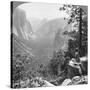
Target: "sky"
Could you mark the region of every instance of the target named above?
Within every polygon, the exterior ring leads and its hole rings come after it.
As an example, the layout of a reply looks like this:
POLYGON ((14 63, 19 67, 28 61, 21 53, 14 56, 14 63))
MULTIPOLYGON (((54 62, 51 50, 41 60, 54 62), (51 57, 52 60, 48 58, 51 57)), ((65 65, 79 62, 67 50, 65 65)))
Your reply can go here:
POLYGON ((60 4, 56 4, 42 3, 26 3, 21 5, 20 4, 19 8, 24 10, 26 13, 26 17, 30 19, 31 18, 35 18, 44 19, 45 18, 49 20, 57 18, 65 17, 63 16, 67 17, 67 14, 63 12, 62 12, 58 9, 62 6, 60 4))

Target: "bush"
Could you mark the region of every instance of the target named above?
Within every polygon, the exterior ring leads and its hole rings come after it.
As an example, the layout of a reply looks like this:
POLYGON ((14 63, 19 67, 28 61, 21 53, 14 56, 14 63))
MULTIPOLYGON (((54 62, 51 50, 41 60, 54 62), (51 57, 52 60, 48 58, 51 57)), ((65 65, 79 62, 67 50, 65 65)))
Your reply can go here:
POLYGON ((64 55, 64 51, 60 50, 58 52, 54 52, 52 59, 50 61, 49 66, 51 75, 57 75, 63 70, 61 68, 64 63, 65 60, 64 55))

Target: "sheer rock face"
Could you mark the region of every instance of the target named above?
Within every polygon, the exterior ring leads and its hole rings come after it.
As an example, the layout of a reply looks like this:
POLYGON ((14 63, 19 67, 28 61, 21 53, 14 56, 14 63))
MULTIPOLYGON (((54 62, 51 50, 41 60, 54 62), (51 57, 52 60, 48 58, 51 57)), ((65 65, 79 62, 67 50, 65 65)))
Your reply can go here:
POLYGON ((30 22, 27 20, 25 11, 22 10, 18 8, 17 7, 14 11, 13 18, 13 32, 17 32, 18 37, 22 39, 22 38, 28 40, 30 39, 32 32, 32 28, 30 22))

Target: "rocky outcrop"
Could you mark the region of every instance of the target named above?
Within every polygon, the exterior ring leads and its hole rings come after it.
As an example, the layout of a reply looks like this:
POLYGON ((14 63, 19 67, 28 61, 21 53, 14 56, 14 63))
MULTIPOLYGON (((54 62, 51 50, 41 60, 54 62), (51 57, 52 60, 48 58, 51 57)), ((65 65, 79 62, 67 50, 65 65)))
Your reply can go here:
POLYGON ((72 85, 87 84, 88 82, 88 76, 80 76, 82 77, 78 76, 76 76, 71 79, 65 79, 61 85, 63 86, 72 85))

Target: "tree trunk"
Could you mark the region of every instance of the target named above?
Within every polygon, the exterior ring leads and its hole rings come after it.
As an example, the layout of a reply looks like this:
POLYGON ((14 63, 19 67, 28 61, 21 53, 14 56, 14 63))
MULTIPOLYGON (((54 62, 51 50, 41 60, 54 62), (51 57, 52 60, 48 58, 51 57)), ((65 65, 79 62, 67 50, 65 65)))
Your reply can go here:
POLYGON ((80 17, 79 21, 80 19, 79 24, 79 56, 81 56, 81 52, 82 42, 82 9, 80 7, 80 17))

